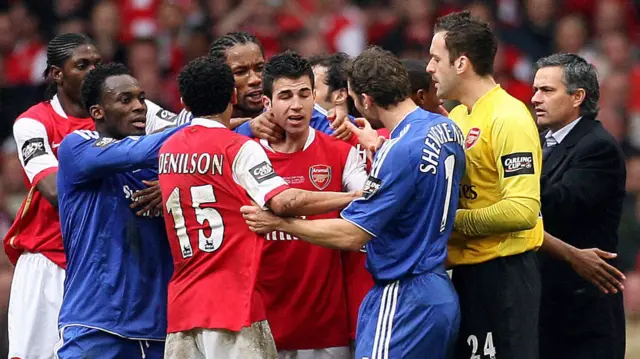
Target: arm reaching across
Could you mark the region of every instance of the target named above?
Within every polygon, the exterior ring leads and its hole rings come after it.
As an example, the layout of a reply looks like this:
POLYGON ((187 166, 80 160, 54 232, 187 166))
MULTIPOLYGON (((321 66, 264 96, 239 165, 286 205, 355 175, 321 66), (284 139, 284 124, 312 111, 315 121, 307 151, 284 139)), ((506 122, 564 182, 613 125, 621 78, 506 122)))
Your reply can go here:
POLYGON ((333 249, 358 251, 373 237, 355 225, 342 219, 325 219, 312 221, 293 218, 281 218, 269 212, 253 206, 244 206, 240 209, 246 221, 252 231, 262 234, 268 233, 275 230, 283 231, 313 244, 333 249))

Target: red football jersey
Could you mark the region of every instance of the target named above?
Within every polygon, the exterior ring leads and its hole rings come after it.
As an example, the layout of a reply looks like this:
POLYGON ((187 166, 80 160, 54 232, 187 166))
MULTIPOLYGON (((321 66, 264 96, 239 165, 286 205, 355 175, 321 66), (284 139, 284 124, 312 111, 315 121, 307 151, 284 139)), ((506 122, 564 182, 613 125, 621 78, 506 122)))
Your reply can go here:
MULTIPOLYGON (((310 244, 286 233, 276 231, 266 235, 266 240, 258 281, 267 311, 267 316, 278 350, 291 350, 316 349, 349 345, 348 316, 343 271, 339 251, 310 244)), ((362 188, 367 177, 356 149, 349 144, 320 132, 311 129, 303 150, 293 153, 275 152, 265 140, 261 141, 276 171, 292 187, 312 191, 330 191, 337 192, 358 190, 362 188)), ((305 219, 339 218, 339 212, 335 211, 321 215, 310 216, 305 219)))
POLYGON ((223 329, 238 331, 266 318, 264 306, 260 293, 255 288, 264 242, 264 238, 250 231, 243 218, 240 209, 243 205, 251 205, 251 199, 262 207, 272 198, 290 187, 283 179, 277 176, 263 148, 257 143, 244 136, 234 133, 215 121, 195 117, 189 126, 170 137, 161 148, 159 159, 159 178, 163 201, 165 205, 164 217, 174 263, 174 273, 168 287, 168 334, 196 328, 223 329))
POLYGON ((91 130, 95 129, 94 121, 90 118, 74 118, 65 114, 56 95, 51 101, 45 101, 33 106, 18 117, 13 126, 14 137, 18 148, 18 155, 22 165, 28 193, 20 209, 12 226, 4 239, 5 251, 11 262, 15 265, 21 253, 25 251, 41 253, 53 262, 64 269, 66 264, 61 235, 58 211, 35 189, 38 182, 49 174, 57 172, 58 163, 57 158, 58 147, 64 137, 75 130, 84 129, 91 130))

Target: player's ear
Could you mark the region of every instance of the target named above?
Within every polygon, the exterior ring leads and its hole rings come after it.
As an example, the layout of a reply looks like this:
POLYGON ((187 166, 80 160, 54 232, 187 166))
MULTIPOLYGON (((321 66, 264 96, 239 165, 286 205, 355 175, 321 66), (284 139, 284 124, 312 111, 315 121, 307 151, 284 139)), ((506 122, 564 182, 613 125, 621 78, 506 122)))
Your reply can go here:
POLYGON ((459 57, 454 61, 454 65, 457 73, 460 74, 466 71, 470 66, 471 65, 469 60, 467 56, 464 55, 459 57))
POLYGON ((237 90, 238 89, 234 87, 234 88, 231 99, 231 103, 232 105, 236 105, 238 101, 237 90))
POLYGON ((374 103, 372 97, 367 94, 362 94, 362 101, 364 109, 367 110, 372 108, 374 103))
POLYGON ((416 94, 416 99, 418 103, 417 104, 418 106, 422 106, 424 103, 425 102, 427 93, 426 92, 424 89, 419 89, 416 94))
POLYGON ((57 85, 61 85, 63 80, 62 68, 55 66, 52 65, 51 68, 51 75, 53 80, 57 85))
POLYGON ((268 112, 269 109, 270 111, 272 106, 271 101, 271 100, 265 95, 262 96, 263 105, 268 112))
POLYGON ((97 121, 100 121, 104 119, 104 111, 102 107, 97 104, 92 106, 89 109, 89 113, 92 118, 97 121))

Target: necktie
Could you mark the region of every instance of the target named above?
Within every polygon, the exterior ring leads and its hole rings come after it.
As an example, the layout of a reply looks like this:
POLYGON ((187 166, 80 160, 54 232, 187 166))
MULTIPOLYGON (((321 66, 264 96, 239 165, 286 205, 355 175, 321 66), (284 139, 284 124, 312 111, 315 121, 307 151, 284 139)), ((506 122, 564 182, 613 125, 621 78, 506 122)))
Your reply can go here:
POLYGON ((558 143, 552 135, 547 137, 546 138, 543 148, 543 161, 545 161, 552 151, 553 149, 558 143))

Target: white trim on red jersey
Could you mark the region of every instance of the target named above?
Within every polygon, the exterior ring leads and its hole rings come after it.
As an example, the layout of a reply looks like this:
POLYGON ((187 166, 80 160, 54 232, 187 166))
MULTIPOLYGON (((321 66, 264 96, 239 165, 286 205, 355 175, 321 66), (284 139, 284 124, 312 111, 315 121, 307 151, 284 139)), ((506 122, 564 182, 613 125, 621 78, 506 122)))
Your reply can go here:
MULTIPOLYGON (((305 150, 312 144, 316 137, 316 130, 310 127, 309 130, 310 130, 306 141, 304 146, 303 147, 303 151, 305 150)), ((264 147, 272 152, 276 152, 270 145, 267 140, 263 139, 260 139, 260 144, 264 147)))
MULTIPOLYGON (((45 125, 36 119, 24 117, 17 119, 13 126, 13 134, 18 150, 18 156, 22 166, 31 184, 33 184, 34 180, 39 173, 50 168, 57 168, 58 161, 52 150, 45 125)), ((60 144, 53 144, 54 146, 60 144)))
POLYGON ((365 162, 355 147, 351 147, 350 151, 346 160, 344 167, 342 179, 342 184, 343 190, 348 192, 360 190, 363 188, 368 176, 365 167, 365 162))

